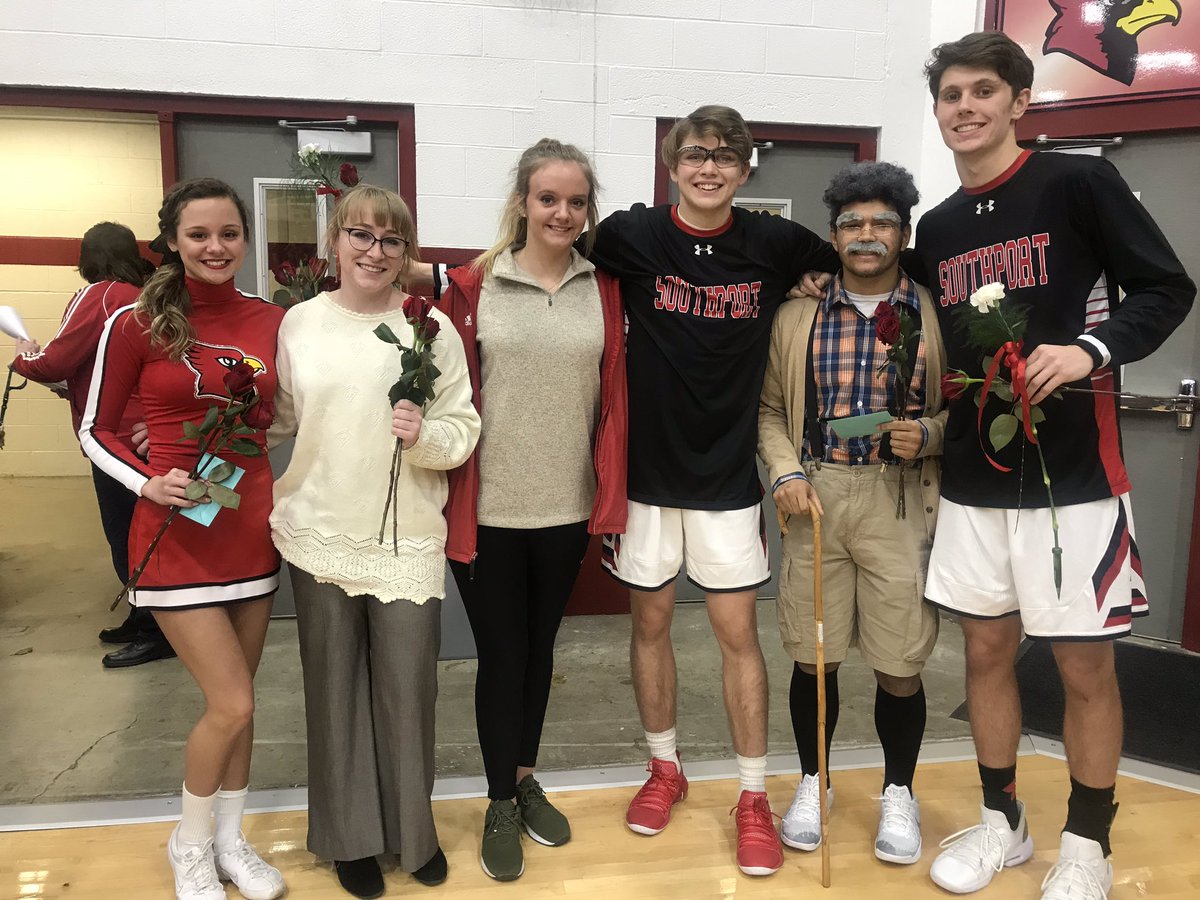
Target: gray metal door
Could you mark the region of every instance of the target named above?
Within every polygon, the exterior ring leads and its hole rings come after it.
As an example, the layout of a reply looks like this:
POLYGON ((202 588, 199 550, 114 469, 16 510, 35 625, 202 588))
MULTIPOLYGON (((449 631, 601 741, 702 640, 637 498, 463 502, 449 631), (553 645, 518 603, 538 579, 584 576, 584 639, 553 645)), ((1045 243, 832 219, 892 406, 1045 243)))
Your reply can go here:
MULTIPOLYGON (((834 174, 854 161, 854 150, 850 147, 825 144, 808 144, 776 141, 768 151, 760 149, 757 155, 758 165, 752 172, 747 182, 738 192, 738 203, 757 199, 785 199, 791 201, 791 218, 824 238, 828 235, 828 212, 820 200, 834 174)), ((759 597, 772 598, 777 596, 779 563, 781 550, 775 507, 771 496, 766 472, 759 462, 759 479, 766 489, 763 502, 772 572, 771 582, 759 589, 759 597)), ((703 600, 703 592, 681 575, 676 581, 677 603, 703 600)), ((669 186, 669 203, 678 202, 678 191, 673 181, 669 186)))
MULTIPOLYGON (((1143 564, 1151 615, 1134 621, 1135 634, 1177 642, 1181 640, 1197 469, 1200 429, 1177 430, 1175 414, 1123 411, 1121 422, 1124 457, 1133 484, 1132 497, 1137 541, 1143 564)), ((1200 247, 1195 238, 1200 219, 1200 179, 1196 178, 1200 156, 1200 132, 1184 134, 1126 137, 1121 145, 1105 149, 1104 154, 1116 166, 1156 220, 1193 279, 1200 277, 1200 247)), ((1182 379, 1200 376, 1200 318, 1195 310, 1158 352, 1140 362, 1124 367, 1125 389, 1136 393, 1171 396, 1177 394, 1182 379)))

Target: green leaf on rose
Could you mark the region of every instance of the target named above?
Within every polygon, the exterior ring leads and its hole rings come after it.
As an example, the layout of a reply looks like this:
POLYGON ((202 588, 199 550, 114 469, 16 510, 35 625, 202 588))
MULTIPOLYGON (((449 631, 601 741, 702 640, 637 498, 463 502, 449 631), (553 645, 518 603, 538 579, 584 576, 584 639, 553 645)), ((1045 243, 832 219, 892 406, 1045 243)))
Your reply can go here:
POLYGON ((202 481, 190 481, 185 489, 185 496, 188 500, 197 501, 204 497, 207 494, 209 486, 202 481))
POLYGON ((380 323, 372 332, 382 341, 396 345, 401 347, 401 342, 389 326, 385 323, 380 323))
POLYGON ((229 478, 234 472, 235 466, 231 463, 227 461, 223 461, 204 475, 209 481, 216 482, 222 482, 229 478))
POLYGON ((182 428, 186 439, 194 440, 198 440, 202 437, 200 430, 194 422, 188 421, 184 421, 182 424, 182 428))
POLYGON ((1031 407, 1031 418, 1032 424, 1039 424, 1046 420, 1046 414, 1038 404, 1031 407))
POLYGON ((234 438, 229 445, 230 449, 241 455, 249 457, 256 457, 262 455, 261 449, 257 443, 241 438, 234 438))
POLYGON ((198 429, 201 435, 208 435, 216 426, 220 417, 220 410, 215 406, 210 406, 207 411, 198 429))
POLYGON ((989 438, 994 450, 998 452, 1009 443, 1015 435, 1019 424, 1016 415, 1001 414, 992 421, 989 430, 989 438))
POLYGON ((1008 382, 995 379, 991 386, 991 391, 1001 400, 1005 402, 1013 402, 1014 398, 1013 392, 1011 386, 1008 382))
POLYGON ((209 487, 209 495, 213 502, 224 508, 238 509, 240 505, 240 497, 237 492, 221 485, 213 483, 209 487))

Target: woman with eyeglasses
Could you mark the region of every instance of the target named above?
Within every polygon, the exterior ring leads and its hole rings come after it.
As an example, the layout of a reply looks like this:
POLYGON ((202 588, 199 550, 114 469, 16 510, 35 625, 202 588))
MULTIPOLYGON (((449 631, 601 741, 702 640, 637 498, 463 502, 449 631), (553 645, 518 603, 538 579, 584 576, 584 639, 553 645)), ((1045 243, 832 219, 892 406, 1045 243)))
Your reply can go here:
POLYGON ((373 333, 384 323, 409 347, 414 333, 403 308, 409 297, 395 284, 418 251, 413 219, 402 198, 390 191, 361 183, 342 196, 329 223, 328 239, 337 256, 341 287, 290 308, 279 330, 277 416, 272 441, 296 434, 291 463, 275 485, 271 530, 277 548, 290 565, 296 605, 307 719, 309 787, 309 850, 332 861, 341 886, 354 897, 378 897, 385 891, 378 855, 395 854, 398 867, 428 886, 445 881, 448 863, 439 846, 430 799, 434 778, 434 722, 440 630, 440 600, 444 597, 447 471, 463 463, 474 449, 479 433, 462 341, 441 311, 430 312, 439 329, 431 345, 436 366, 435 398, 423 409, 404 399, 391 407, 388 392, 401 373, 400 353, 373 333), (396 439, 404 445, 394 500, 400 513, 397 545, 378 541, 396 439))

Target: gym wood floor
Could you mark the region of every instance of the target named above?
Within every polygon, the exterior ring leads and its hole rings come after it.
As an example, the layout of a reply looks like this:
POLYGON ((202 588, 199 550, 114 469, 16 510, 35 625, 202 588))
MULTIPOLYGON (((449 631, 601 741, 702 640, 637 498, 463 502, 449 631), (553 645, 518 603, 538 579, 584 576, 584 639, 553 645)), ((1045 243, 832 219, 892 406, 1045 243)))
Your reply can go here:
MULTIPOLYGON (((526 873, 517 881, 501 885, 484 876, 477 861, 484 800, 476 798, 435 801, 440 840, 451 865, 449 880, 439 888, 426 888, 399 870, 387 873, 388 896, 424 896, 471 900, 503 897, 644 900, 726 897, 785 898, 901 898, 949 897, 928 880, 928 870, 942 837, 977 822, 978 782, 974 762, 923 764, 917 774, 918 797, 922 801, 924 852, 919 864, 895 867, 875 860, 871 847, 877 822, 880 769, 835 771, 836 804, 831 821, 832 888, 820 888, 820 855, 787 850, 784 870, 765 879, 742 876, 734 864, 733 805, 736 781, 692 782, 688 799, 676 808, 669 829, 652 838, 632 834, 623 824, 623 812, 634 788, 623 787, 553 793, 551 798, 570 818, 575 836, 564 848, 547 848, 525 839, 526 873)), ((155 823, 0 834, 0 898, 168 898, 174 895, 164 846, 173 824, 155 823)), ((1115 883, 1109 899, 1200 898, 1200 795, 1123 776, 1118 781, 1119 812, 1113 828, 1115 883)), ((1047 756, 1021 756, 1018 793, 1026 804, 1036 851, 1030 863, 1000 873, 984 895, 990 900, 1039 898, 1041 880, 1057 858, 1058 835, 1064 819, 1067 782, 1065 763, 1047 756)), ((302 811, 259 814, 246 818, 246 833, 264 856, 284 872, 291 898, 344 898, 328 863, 317 862, 305 848, 306 814, 302 811)), ((775 810, 782 814, 790 801, 795 777, 771 776, 766 784, 775 810)), ((229 886, 228 897, 241 896, 229 886)))

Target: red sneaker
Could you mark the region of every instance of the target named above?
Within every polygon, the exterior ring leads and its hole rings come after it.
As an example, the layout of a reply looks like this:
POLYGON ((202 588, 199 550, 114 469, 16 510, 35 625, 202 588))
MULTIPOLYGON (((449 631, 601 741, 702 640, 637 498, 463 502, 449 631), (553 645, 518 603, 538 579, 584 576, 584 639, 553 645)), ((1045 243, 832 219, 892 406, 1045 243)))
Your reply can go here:
POLYGON ((742 872, 748 875, 763 876, 772 874, 782 867, 784 860, 780 839, 774 825, 772 812, 765 792, 742 791, 737 804, 730 812, 735 815, 737 834, 737 863, 742 872))
POLYGON ((667 760, 652 758, 646 769, 652 774, 631 801, 627 810, 626 821, 629 828, 639 834, 654 835, 662 831, 670 821, 671 807, 676 803, 686 798, 688 785, 680 767, 667 760))

